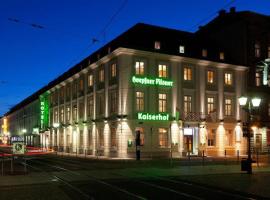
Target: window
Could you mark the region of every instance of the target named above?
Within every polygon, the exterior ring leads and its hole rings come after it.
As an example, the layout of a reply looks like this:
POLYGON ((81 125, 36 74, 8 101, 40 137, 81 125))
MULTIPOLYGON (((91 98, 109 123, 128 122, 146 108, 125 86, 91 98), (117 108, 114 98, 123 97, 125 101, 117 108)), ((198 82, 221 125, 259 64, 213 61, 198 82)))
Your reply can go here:
POLYGON ((158 73, 159 77, 161 77, 166 78, 167 76, 167 72, 168 68, 167 70, 167 65, 159 64, 158 68, 159 72, 158 73))
POLYGON ((80 133, 79 144, 79 148, 83 148, 84 144, 83 143, 83 130, 80 130, 79 135, 80 133))
POLYGON ((268 51, 267 49, 268 54, 267 52, 268 58, 270 58, 270 46, 268 46, 268 51))
POLYGON ((72 117, 73 121, 75 121, 77 120, 77 105, 73 105, 73 111, 72 109, 73 119, 72 117))
POLYGON ((77 84, 78 86, 77 81, 76 79, 73 83, 72 88, 73 86, 72 91, 73 98, 76 98, 77 96, 77 84))
POLYGON ((191 107, 192 109, 191 105, 192 107, 192 101, 191 96, 184 96, 184 111, 185 113, 189 113, 192 111, 191 107))
POLYGON ((135 129, 135 133, 136 131, 140 131, 140 146, 144 146, 145 142, 145 138, 144 129, 142 127, 138 127, 135 129))
POLYGON ((91 150, 93 145, 92 142, 93 142, 92 137, 92 133, 91 129, 88 129, 88 146, 91 150))
POLYGON ((208 51, 207 53, 207 49, 202 49, 202 57, 207 57, 208 51))
POLYGON ((62 102, 63 104, 64 98, 64 88, 63 86, 60 90, 60 102, 62 102))
POLYGON ((214 72, 210 70, 208 71, 207 72, 207 83, 209 84, 213 84, 214 82, 214 72))
POLYGON ((220 52, 219 56, 220 60, 224 60, 225 59, 225 55, 224 52, 220 52))
POLYGON ((225 135, 225 145, 228 146, 232 146, 233 144, 233 137, 232 130, 226 130, 225 135))
POLYGON ((98 140, 99 148, 102 147, 104 147, 104 137, 103 130, 101 127, 98 132, 98 140))
POLYGON ((213 112, 214 110, 214 98, 212 97, 208 97, 207 100, 207 113, 209 114, 213 112))
POLYGON ((88 97, 87 102, 87 116, 89 117, 93 117, 93 109, 94 107, 93 96, 89 96, 91 97, 88 97))
POLYGON ((64 108, 61 108, 60 115, 60 122, 63 123, 64 121, 64 108))
POLYGON ((232 84, 232 80, 233 76, 232 78, 232 73, 228 73, 226 72, 224 76, 225 80, 224 78, 225 85, 227 85, 231 86, 232 84))
POLYGON ((110 112, 112 113, 116 113, 117 111, 117 94, 116 90, 114 90, 110 92, 110 112))
POLYGON ((111 66, 111 78, 115 78, 117 74, 117 68, 115 63, 114 62, 111 66))
POLYGON ((255 52, 255 57, 258 57, 256 58, 260 57, 260 44, 257 42, 256 41, 254 48, 255 46, 255 50, 254 54, 255 52))
POLYGON ((167 95, 165 94, 159 94, 159 112, 166 112, 167 100, 167 95))
POLYGON ((160 49, 161 46, 160 41, 155 41, 154 46, 155 49, 160 49))
POLYGON ((163 148, 168 147, 168 133, 167 129, 163 128, 159 128, 158 130, 159 134, 159 146, 163 148))
POLYGON ((68 105, 66 108, 66 121, 69 122, 70 120, 70 107, 68 105))
POLYGON ((66 88, 66 100, 69 100, 70 98, 70 85, 67 85, 66 88))
POLYGON ((231 116, 232 114, 232 99, 230 98, 226 98, 225 101, 225 116, 231 116))
POLYGON ((144 62, 138 61, 135 63, 135 74, 138 75, 144 75, 144 62))
POLYGON ((116 129, 117 128, 113 127, 111 129, 111 147, 117 147, 117 140, 116 133, 116 129))
POLYGON ((256 86, 260 86, 261 84, 261 77, 259 72, 256 72, 256 75, 255 80, 256 86))
POLYGON ((187 81, 191 81, 192 79, 192 69, 189 67, 185 67, 184 70, 184 80, 187 81))
POLYGON ((55 110, 54 115, 54 123, 57 123, 58 121, 58 112, 59 111, 55 110))
POLYGON ((99 72, 99 82, 104 82, 104 69, 100 69, 99 72))
POLYGON ((82 92, 84 91, 84 81, 82 77, 79 82, 79 91, 82 92))
POLYGON ((179 53, 183 53, 181 54, 185 53, 185 46, 181 45, 179 47, 179 53))
POLYGON ((84 103, 82 100, 79 104, 79 119, 83 119, 84 117, 84 103))
POLYGON ((88 77, 88 87, 92 87, 93 85, 93 74, 89 74, 88 77))
POLYGON ((216 140, 216 130, 214 129, 210 130, 208 132, 208 146, 215 146, 216 140))
POLYGON ((136 111, 143 111, 144 109, 144 92, 136 92, 136 111))

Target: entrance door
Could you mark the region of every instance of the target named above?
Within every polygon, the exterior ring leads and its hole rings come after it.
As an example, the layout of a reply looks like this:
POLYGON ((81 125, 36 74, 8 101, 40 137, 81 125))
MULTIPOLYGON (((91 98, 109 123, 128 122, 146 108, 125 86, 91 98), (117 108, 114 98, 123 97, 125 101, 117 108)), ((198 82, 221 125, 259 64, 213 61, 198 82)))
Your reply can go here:
POLYGON ((193 136, 191 135, 187 136, 184 136, 184 148, 185 152, 188 152, 193 153, 193 136))

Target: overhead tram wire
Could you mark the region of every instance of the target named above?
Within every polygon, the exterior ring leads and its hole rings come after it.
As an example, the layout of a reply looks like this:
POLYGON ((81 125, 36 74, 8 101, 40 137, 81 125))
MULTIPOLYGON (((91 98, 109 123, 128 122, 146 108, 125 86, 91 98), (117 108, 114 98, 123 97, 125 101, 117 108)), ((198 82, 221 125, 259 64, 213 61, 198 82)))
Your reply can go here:
POLYGON ((97 43, 100 42, 102 35, 103 37, 103 41, 105 44, 105 36, 106 32, 117 16, 123 9, 126 5, 128 1, 129 0, 124 0, 121 4, 117 11, 115 12, 109 20, 107 24, 104 27, 99 33, 96 37, 93 37, 91 43, 84 48, 77 56, 68 63, 68 67, 74 63, 79 59, 80 59, 83 54, 90 48, 97 43))
MULTIPOLYGON (((199 21, 199 22, 192 26, 191 26, 190 30, 191 29, 198 27, 205 22, 209 20, 208 19, 212 18, 219 12, 217 11, 216 11, 212 13, 203 19, 199 21)), ((231 1, 220 8, 219 10, 224 9, 233 4, 238 0, 231 0, 231 1)))

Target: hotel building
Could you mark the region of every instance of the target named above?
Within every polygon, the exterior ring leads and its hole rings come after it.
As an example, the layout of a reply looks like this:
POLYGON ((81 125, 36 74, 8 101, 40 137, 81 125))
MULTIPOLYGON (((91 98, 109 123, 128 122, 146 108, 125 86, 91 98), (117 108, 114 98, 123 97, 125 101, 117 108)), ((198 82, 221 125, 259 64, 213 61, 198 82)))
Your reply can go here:
POLYGON ((23 136, 27 144, 54 149, 61 152, 124 158, 129 157, 135 157, 135 140, 140 130, 140 149, 142 157, 159 157, 172 155, 176 157, 184 156, 188 154, 197 155, 217 156, 246 154, 246 140, 243 136, 241 128, 245 115, 238 104, 238 98, 246 93, 248 68, 234 61, 230 52, 214 44, 209 44, 192 33, 148 25, 139 23, 88 57, 10 110, 2 119, 7 121, 8 136, 23 136))

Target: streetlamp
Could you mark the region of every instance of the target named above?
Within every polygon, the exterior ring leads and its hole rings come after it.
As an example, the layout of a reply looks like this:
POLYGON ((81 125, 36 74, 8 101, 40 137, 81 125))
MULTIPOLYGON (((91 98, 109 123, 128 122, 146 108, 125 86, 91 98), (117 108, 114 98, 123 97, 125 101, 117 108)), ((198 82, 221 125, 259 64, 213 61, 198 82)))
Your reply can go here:
POLYGON ((248 142, 248 150, 247 167, 247 172, 248 174, 252 174, 252 167, 251 150, 251 137, 250 128, 250 124, 253 119, 252 110, 254 108, 258 108, 261 102, 261 99, 257 97, 252 98, 248 98, 248 97, 243 96, 239 98, 239 103, 242 108, 244 108, 248 115, 247 122, 247 132, 246 134, 248 142))

